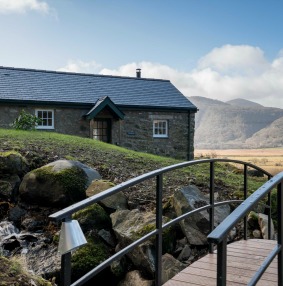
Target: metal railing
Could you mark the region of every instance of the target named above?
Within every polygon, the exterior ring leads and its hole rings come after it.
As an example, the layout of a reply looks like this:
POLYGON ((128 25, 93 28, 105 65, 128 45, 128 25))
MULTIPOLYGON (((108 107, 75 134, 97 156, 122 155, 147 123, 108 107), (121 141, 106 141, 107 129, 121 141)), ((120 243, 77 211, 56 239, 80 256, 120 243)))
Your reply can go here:
MULTIPOLYGON (((227 236, 230 230, 258 204, 260 200, 261 200, 268 195, 268 200, 270 203, 270 193, 276 186, 277 190, 277 220, 278 225, 277 234, 278 235, 277 244, 267 257, 251 279, 248 285, 251 286, 255 285, 259 280, 275 257, 278 256, 278 286, 283 286, 283 270, 282 266, 283 254, 282 250, 283 228, 283 214, 282 210, 283 200, 283 171, 275 176, 263 185, 244 201, 220 224, 208 236, 208 242, 217 244, 217 286, 226 286, 227 264, 227 236)), ((270 238, 270 226, 269 229, 269 240, 270 238)), ((269 226, 271 225, 269 220, 269 226)))
MULTIPOLYGON (((239 203, 243 200, 233 200, 218 202, 215 203, 214 196, 215 182, 214 184, 215 174, 215 163, 218 162, 239 164, 244 166, 243 177, 244 201, 247 197, 247 188, 248 167, 252 168, 271 178, 271 174, 259 167, 250 163, 237 160, 221 159, 206 159, 190 161, 177 164, 158 169, 136 177, 118 185, 70 206, 49 216, 52 220, 65 222, 71 220, 73 214, 78 211, 121 191, 125 190, 147 180, 154 178, 156 179, 156 220, 155 229, 139 239, 135 241, 110 257, 72 284, 71 283, 71 253, 64 254, 61 258, 61 263, 60 286, 79 286, 85 283, 116 260, 120 258, 144 242, 155 236, 156 247, 155 266, 155 285, 159 286, 163 283, 161 281, 162 259, 162 234, 163 230, 194 214, 205 210, 209 210, 210 228, 211 233, 214 228, 214 208, 226 204, 239 203), (209 169, 210 193, 209 204, 184 214, 162 225, 162 204, 163 182, 163 174, 167 173, 171 171, 199 164, 209 164, 209 169)), ((209 244, 209 250, 212 254, 214 239, 211 236, 209 244)), ((247 223, 245 217, 244 222, 244 237, 247 238, 247 223)), ((267 204, 270 206, 271 201, 269 195, 267 204)), ((269 226, 271 218, 271 209, 269 212, 269 226)), ((271 231, 269 227, 269 236, 271 231)))

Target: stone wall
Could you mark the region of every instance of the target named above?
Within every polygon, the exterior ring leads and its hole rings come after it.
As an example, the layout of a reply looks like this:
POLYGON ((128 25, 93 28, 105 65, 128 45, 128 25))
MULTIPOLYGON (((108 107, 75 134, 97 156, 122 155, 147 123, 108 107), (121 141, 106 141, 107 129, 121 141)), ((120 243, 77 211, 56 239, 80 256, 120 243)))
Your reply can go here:
POLYGON ((81 117, 89 111, 81 109, 73 108, 60 108, 52 106, 28 106, 24 105, 20 106, 6 105, 0 105, 0 128, 11 128, 14 121, 18 116, 22 110, 34 114, 36 109, 43 109, 54 110, 54 129, 49 129, 45 131, 52 131, 71 135, 75 135, 85 137, 90 137, 89 122, 81 117))
POLYGON ((181 159, 193 159, 194 155, 193 141, 194 135, 194 113, 180 112, 170 112, 148 111, 122 111, 126 114, 124 120, 117 121, 113 121, 112 138, 113 143, 133 150, 145 152, 163 156, 168 156, 181 159), (168 138, 153 138, 153 120, 168 120, 168 138))

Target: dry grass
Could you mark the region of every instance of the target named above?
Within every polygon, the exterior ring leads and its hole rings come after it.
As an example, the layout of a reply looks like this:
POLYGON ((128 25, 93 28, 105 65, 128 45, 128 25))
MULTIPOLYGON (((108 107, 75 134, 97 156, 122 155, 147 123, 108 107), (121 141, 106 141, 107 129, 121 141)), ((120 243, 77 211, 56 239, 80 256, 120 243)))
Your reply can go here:
POLYGON ((195 158, 224 158, 240 160, 252 163, 264 169, 274 175, 282 171, 283 171, 283 148, 266 148, 262 149, 238 149, 216 150, 195 150, 195 158))

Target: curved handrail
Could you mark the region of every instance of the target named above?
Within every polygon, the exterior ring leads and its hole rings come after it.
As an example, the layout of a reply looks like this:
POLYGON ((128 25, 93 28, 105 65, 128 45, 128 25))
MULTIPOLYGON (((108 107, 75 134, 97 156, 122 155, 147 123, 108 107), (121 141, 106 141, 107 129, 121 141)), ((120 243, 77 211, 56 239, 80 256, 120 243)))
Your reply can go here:
POLYGON ((273 177, 270 173, 263 169, 251 163, 238 160, 234 160, 218 158, 214 158, 212 159, 203 159, 191 161, 188 161, 172 165, 158 169, 136 177, 125 182, 119 184, 91 197, 85 199, 68 207, 49 216, 53 220, 57 220, 55 221, 61 220, 68 217, 74 213, 105 198, 135 185, 144 181, 155 177, 161 174, 178 169, 195 165, 214 162, 218 162, 235 163, 247 166, 255 169, 262 172, 264 174, 269 177, 273 177))
POLYGON ((283 285, 282 263, 283 258, 282 251, 283 227, 283 214, 282 210, 283 200, 283 172, 276 175, 264 184, 245 200, 209 234, 207 238, 209 242, 217 244, 217 286, 226 286, 227 256, 227 237, 230 230, 258 204, 260 200, 270 193, 277 186, 277 202, 278 224, 278 241, 277 246, 273 249, 260 268, 255 274, 248 285, 256 285, 256 284, 274 258, 278 255, 278 285, 283 285))
POLYGON ((208 235, 208 240, 214 243, 220 243, 223 239, 236 224, 255 207, 256 204, 263 198, 276 186, 283 180, 283 172, 281 172, 268 181, 264 184, 250 196, 244 201, 227 217, 208 235))
MULTIPOLYGON (((269 178, 273 176, 263 169, 253 164, 244 161, 216 158, 212 159, 204 159, 184 162, 161 168, 136 177, 106 190, 89 198, 83 200, 55 213, 49 216, 51 219, 57 221, 67 221, 71 219, 72 214, 103 199, 140 183, 149 179, 156 178, 156 229, 129 245, 103 262, 71 285, 76 286, 82 285, 95 275, 108 266, 115 260, 121 257, 138 245, 149 239, 155 235, 157 243, 156 258, 156 272, 155 285, 161 285, 161 269, 162 247, 162 230, 197 212, 202 211, 206 209, 209 210, 210 224, 210 230, 212 231, 214 227, 214 208, 220 205, 229 203, 242 202, 242 200, 234 200, 214 203, 214 162, 234 163, 244 165, 244 199, 247 195, 247 166, 262 172, 269 178), (207 205, 200 208, 184 214, 162 225, 162 189, 163 174, 168 172, 190 166, 208 163, 210 164, 210 203, 207 205)), ((70 286, 71 264, 71 253, 62 255, 61 262, 61 274, 62 280, 61 285, 66 286, 70 286)), ((212 251, 212 243, 210 246, 210 251, 212 251)), ((246 233, 246 227, 244 232, 246 233)))

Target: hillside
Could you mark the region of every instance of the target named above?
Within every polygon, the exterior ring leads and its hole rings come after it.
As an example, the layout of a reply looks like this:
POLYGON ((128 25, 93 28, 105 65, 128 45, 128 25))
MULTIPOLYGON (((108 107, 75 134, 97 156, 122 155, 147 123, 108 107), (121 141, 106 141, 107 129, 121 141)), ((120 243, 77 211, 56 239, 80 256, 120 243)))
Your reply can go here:
MULTIPOLYGON (((137 152, 91 139, 53 133, 35 131, 31 132, 0 129, 0 152, 14 150, 22 154, 27 160, 31 170, 42 166, 48 163, 61 159, 75 160, 94 168, 98 171, 104 180, 108 180, 115 184, 119 184, 137 176, 160 168, 182 162, 171 158, 157 156, 149 154, 137 152)), ((184 169, 173 171, 164 175, 164 189, 163 194, 164 202, 168 201, 176 188, 193 184, 206 191, 209 184, 209 164, 201 164, 184 169)), ((126 191, 129 202, 133 205, 143 205, 143 207, 151 209, 155 207, 155 180, 153 179, 133 187, 126 191)), ((241 174, 231 173, 231 167, 225 165, 217 166, 220 173, 226 172, 230 173, 228 177, 224 176, 219 177, 216 188, 224 190, 226 186, 229 186, 229 195, 232 195, 233 190, 237 190, 238 186, 242 184, 242 178, 241 174), (231 187, 231 180, 234 182, 231 187)), ((257 188, 250 183, 249 187, 255 189, 257 188)), ((254 183, 258 186, 258 182, 254 183)))
POLYGON ((283 146, 281 138, 280 124, 276 121, 283 122, 283 109, 266 107, 250 101, 242 99, 238 99, 226 102, 208 99, 203 97, 190 97, 189 99, 197 106, 199 110, 196 116, 195 145, 195 149, 225 149, 240 148, 279 147, 283 146))

